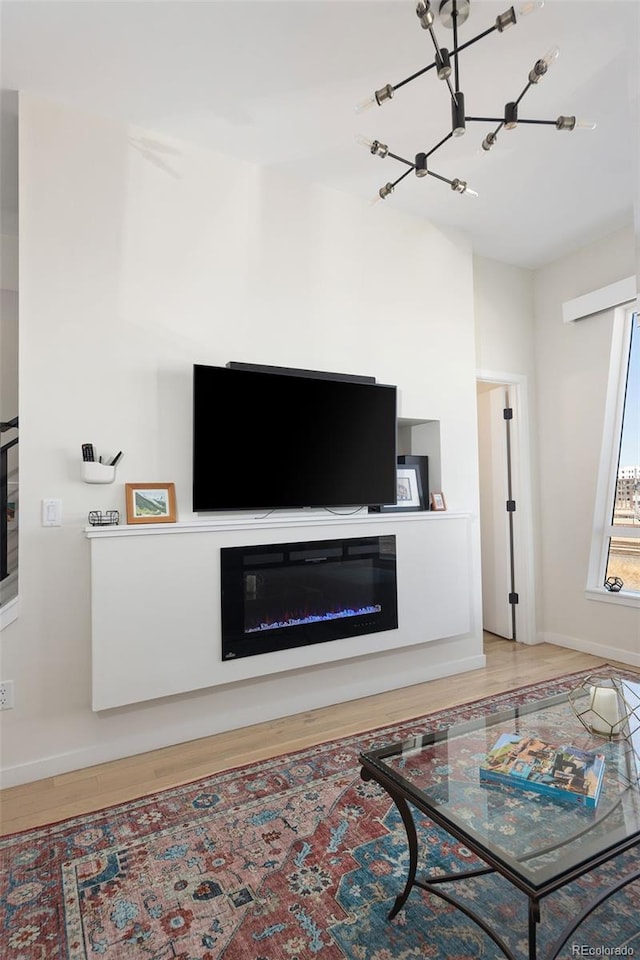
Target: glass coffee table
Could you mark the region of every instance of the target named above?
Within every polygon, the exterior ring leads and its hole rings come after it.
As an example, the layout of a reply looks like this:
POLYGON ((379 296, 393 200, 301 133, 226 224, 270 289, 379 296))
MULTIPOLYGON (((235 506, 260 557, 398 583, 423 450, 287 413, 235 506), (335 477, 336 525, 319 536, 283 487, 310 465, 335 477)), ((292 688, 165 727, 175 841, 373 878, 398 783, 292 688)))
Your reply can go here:
MULTIPOLYGON (((578 722, 565 693, 553 697, 456 725, 360 754, 362 779, 376 781, 393 799, 406 829, 409 851, 409 870, 404 889, 397 897, 388 919, 399 913, 415 885, 459 908, 488 934, 508 959, 515 960, 515 956, 498 932, 480 915, 441 885, 496 871, 528 897, 528 938, 529 960, 537 960, 537 932, 543 898, 640 843, 639 749, 626 740, 608 740, 593 736, 578 722), (501 733, 533 736, 554 744, 570 744, 581 750, 596 751, 605 755, 605 775, 601 794, 595 809, 535 793, 520 787, 480 781, 479 767, 501 733), (418 879, 419 843, 412 808, 416 808, 475 854, 485 866, 454 875, 432 871, 428 877, 418 879)), ((547 960, 555 958, 571 935, 597 906, 640 876, 640 869, 629 871, 592 898, 579 915, 572 917, 547 953, 547 960)))

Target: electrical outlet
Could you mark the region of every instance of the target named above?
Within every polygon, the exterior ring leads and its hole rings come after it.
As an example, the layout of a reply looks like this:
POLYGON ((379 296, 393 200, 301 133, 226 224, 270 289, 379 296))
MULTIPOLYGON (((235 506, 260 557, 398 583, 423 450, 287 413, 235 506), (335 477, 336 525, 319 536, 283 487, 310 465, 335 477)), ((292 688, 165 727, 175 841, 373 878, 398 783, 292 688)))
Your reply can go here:
POLYGON ((12 709, 14 706, 14 681, 5 681, 0 683, 0 710, 12 709))

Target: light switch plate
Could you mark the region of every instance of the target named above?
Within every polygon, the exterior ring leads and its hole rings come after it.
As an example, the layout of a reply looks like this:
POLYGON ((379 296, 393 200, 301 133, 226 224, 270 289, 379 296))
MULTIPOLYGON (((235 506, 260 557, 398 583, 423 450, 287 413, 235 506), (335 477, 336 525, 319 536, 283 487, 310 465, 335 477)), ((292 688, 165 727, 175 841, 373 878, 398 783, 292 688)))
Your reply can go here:
POLYGON ((42 526, 61 526, 62 520, 62 503, 60 499, 42 499, 42 526))

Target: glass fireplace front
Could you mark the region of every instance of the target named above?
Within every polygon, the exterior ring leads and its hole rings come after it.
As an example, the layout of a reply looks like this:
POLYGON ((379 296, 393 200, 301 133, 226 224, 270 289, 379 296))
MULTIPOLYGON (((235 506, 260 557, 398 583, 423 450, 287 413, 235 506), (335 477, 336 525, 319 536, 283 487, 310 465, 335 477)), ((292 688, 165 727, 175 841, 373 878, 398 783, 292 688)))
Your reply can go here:
POLYGON ((398 627, 396 571, 396 537, 384 536, 221 548, 222 642, 222 659, 227 660, 393 629, 398 627))

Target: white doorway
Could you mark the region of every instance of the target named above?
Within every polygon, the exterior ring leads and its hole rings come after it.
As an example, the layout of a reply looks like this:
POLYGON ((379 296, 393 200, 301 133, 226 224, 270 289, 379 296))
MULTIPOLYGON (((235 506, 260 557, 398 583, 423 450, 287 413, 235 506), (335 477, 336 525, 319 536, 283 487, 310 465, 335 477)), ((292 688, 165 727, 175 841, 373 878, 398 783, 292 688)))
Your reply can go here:
POLYGON ((483 630, 507 639, 530 644, 536 642, 535 627, 534 559, 526 378, 482 371, 477 374, 477 392, 483 616, 483 630))

